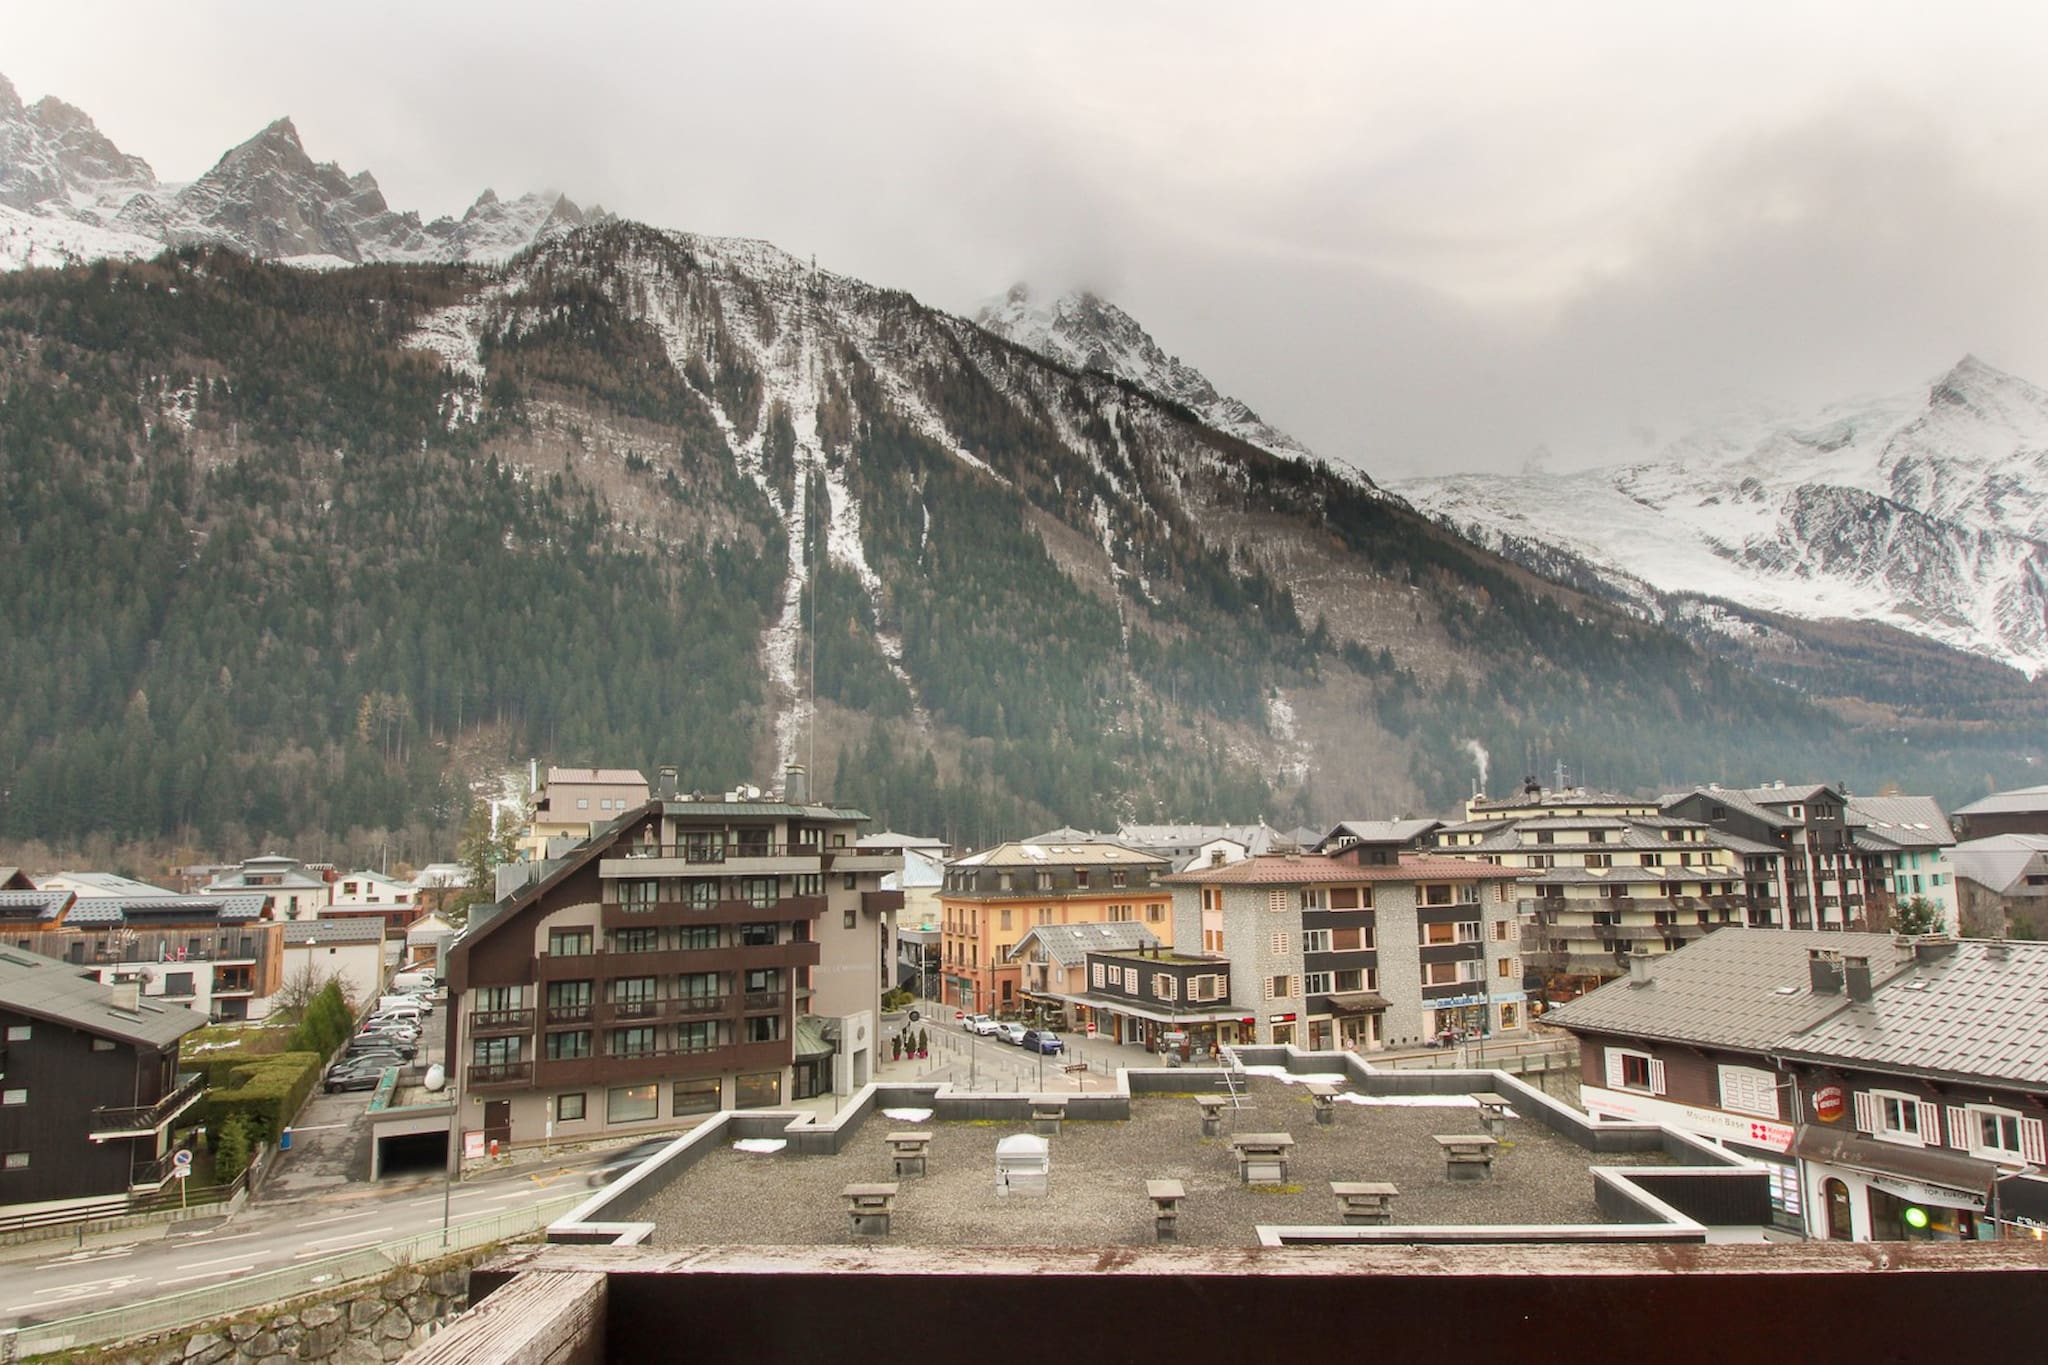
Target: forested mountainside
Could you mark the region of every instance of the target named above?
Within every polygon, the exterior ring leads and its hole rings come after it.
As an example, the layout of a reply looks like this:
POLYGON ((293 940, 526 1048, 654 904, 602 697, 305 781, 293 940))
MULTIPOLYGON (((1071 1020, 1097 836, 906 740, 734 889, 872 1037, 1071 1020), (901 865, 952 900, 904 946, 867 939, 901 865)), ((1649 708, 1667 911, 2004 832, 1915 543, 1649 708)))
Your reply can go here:
POLYGON ((368 266, 317 274, 253 262, 219 247, 0 278, 0 633, 0 837, 170 837, 229 852, 319 831, 359 848, 388 830, 441 830, 458 816, 471 777, 515 758, 681 768, 685 785, 716 790, 812 758, 817 789, 888 824, 974 843, 1051 824, 1154 818, 1307 821, 1444 808, 1471 790, 1477 745, 1506 770, 1563 760, 1588 779, 1623 789, 1801 775, 1957 795, 2015 776, 2020 762, 2003 734, 1900 737, 1880 724, 1858 728, 1666 631, 1495 558, 1345 476, 1248 446, 1125 382, 1071 370, 900 294, 809 268, 766 244, 668 234, 614 221, 548 240, 504 266, 368 266))

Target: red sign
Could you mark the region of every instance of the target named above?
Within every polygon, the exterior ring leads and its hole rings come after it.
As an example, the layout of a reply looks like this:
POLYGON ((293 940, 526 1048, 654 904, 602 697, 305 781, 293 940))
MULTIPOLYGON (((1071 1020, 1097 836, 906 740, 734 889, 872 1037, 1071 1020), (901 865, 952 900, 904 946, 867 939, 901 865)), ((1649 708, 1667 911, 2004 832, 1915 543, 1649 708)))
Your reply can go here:
POLYGON ((966 1017, 964 1011, 956 1010, 955 1019, 956 1023, 964 1021, 966 1017))
POLYGON ((1815 1118, 1822 1122, 1831 1123, 1839 1121, 1844 1115, 1846 1107, 1846 1097, 1843 1088, 1838 1085, 1827 1085, 1813 1091, 1812 1105, 1815 1118))

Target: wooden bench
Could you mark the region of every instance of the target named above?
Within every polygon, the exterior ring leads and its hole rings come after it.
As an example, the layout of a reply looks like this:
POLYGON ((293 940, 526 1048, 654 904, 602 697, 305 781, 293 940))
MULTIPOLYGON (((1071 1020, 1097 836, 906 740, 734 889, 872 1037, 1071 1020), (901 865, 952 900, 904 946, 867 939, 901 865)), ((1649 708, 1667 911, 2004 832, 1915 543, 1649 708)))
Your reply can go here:
POLYGON ((888 1133, 884 1140, 891 1149, 894 1173, 898 1180, 911 1176, 924 1176, 927 1172, 927 1162, 932 1133, 928 1131, 902 1131, 888 1133))
POLYGON ((1288 1155, 1294 1140, 1289 1133, 1265 1133, 1261 1134, 1239 1134, 1230 1141, 1237 1158, 1241 1183, 1286 1183, 1288 1170, 1288 1155))
POLYGON ((889 1234, 893 1203, 898 1191, 898 1184, 892 1183, 855 1184, 844 1187, 843 1194, 846 1201, 853 1234, 865 1236, 885 1236, 889 1234))
POLYGON ((1394 1184, 1383 1182, 1353 1182, 1331 1181, 1330 1188, 1337 1201, 1342 1222, 1347 1225, 1387 1225, 1391 1223, 1391 1205, 1399 1190, 1394 1184))
POLYGON ((1056 1136, 1060 1134, 1066 1108, 1064 1100, 1042 1098, 1033 1100, 1031 1110, 1034 1133, 1040 1136, 1056 1136))
POLYGON ((1198 1096, 1194 1098, 1201 1112, 1201 1133, 1203 1137, 1215 1137, 1220 1136, 1221 1116, 1228 1097, 1220 1095, 1216 1096, 1198 1096))
POLYGON ((1444 1154, 1446 1178, 1457 1182, 1489 1179, 1499 1140, 1488 1134, 1456 1134, 1452 1135, 1436 1135, 1434 1139, 1444 1154))
POLYGON ((1176 1240, 1179 1206, 1186 1196, 1182 1181, 1167 1179, 1146 1179, 1146 1194, 1154 1206, 1156 1240, 1176 1240))

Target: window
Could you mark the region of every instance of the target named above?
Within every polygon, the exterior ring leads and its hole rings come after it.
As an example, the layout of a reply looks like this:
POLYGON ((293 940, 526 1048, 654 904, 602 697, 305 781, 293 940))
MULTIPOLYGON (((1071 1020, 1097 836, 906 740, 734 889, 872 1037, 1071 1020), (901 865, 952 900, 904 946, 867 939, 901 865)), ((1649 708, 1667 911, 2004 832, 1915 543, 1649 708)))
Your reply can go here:
POLYGON ((735 1102, 737 1108, 771 1107, 781 1103, 781 1075, 778 1071, 738 1076, 735 1082, 735 1102))
POLYGON ((1167 906, 1163 903, 1154 902, 1147 904, 1146 918, 1148 922, 1155 923, 1163 922, 1167 906))
POLYGON ((679 999, 695 1001, 717 1000, 722 994, 720 974, 716 973, 690 973, 678 976, 676 983, 676 993, 679 999))
POLYGON ((1111 889, 1122 889, 1128 885, 1128 872, 1123 869, 1115 869, 1111 871, 1111 889))
POLYGON ((1612 868, 1612 854, 1604 853, 1590 853, 1585 856, 1584 865, 1590 869, 1601 869, 1612 868))
POLYGON ((687 882, 689 904, 695 909, 708 909, 718 901, 718 882, 714 879, 697 878, 687 882))
POLYGON ((643 1121, 658 1118, 658 1087, 652 1083, 638 1085, 614 1087, 607 1091, 607 1123, 617 1123, 643 1121))
POLYGON ((1281 975, 1269 978, 1266 983, 1265 998, 1270 999, 1285 999, 1293 997, 1295 993, 1292 975, 1281 975))
POLYGON ((1074 868, 1075 885, 1077 889, 1088 889, 1090 884, 1090 875, 1088 869, 1084 868, 1074 868))
POLYGON ((793 894, 800 896, 816 896, 824 893, 823 875, 819 873, 798 874, 794 879, 793 894))
POLYGON ((1723 1065, 1718 1068, 1721 1107, 1739 1113, 1776 1120, 1780 1115, 1776 1076, 1768 1070, 1739 1066, 1723 1065))
POLYGON ((637 1005, 644 1005, 654 1000, 656 995, 656 982, 653 976, 619 978, 612 981, 609 986, 611 999, 614 1003, 627 1003, 637 1005))
POLYGON ((1508 957, 1496 958, 1496 977, 1502 979, 1510 979, 1517 975, 1514 969, 1514 959, 1508 957))
POLYGON ((558 929, 550 931, 548 941, 548 956, 576 956, 587 955, 592 952, 593 935, 591 930, 586 927, 575 929, 558 929))
POLYGON ((1505 919, 1500 919, 1493 922, 1493 937, 1495 941, 1500 942, 1510 941, 1512 937, 1513 922, 1505 919))
POLYGON ((722 1083, 717 1077, 674 1082, 672 1098, 672 1115, 678 1117, 695 1114, 716 1112, 722 1107, 722 1083))
POLYGON ((1304 910, 1318 910, 1326 908, 1326 891, 1321 888, 1305 888, 1299 894, 1299 907, 1304 910))
POLYGON ((1332 994, 1334 990, 1333 974, 1329 972, 1311 972, 1304 976, 1304 993, 1311 996, 1332 994))
POLYGON ((1439 962, 1423 964, 1423 985, 1445 985, 1476 981, 1481 978, 1482 964, 1470 959, 1454 962, 1439 962))
POLYGON ((720 945, 720 931, 717 926, 705 925, 697 925, 684 928, 679 934, 678 943, 680 948, 690 950, 717 949, 720 945))
POLYGON ((591 1056, 591 1033, 587 1030, 548 1032, 545 1043, 545 1054, 548 1060, 562 1060, 583 1058, 591 1056))
POLYGON ((1289 955, 1291 944, 1291 938, 1285 931, 1272 933, 1269 946, 1271 955, 1275 957, 1285 957, 1289 955))
POLYGON ((682 1053, 700 1053, 714 1050, 721 1045, 720 1024, 716 1021, 696 1021, 679 1024, 676 1028, 676 1049, 682 1053))
POLYGON ((1609 1088, 1632 1090, 1656 1095, 1665 1093, 1665 1066, 1663 1062, 1643 1053, 1609 1047, 1606 1051, 1606 1077, 1609 1088))
POLYGON ((1125 967, 1122 972, 1123 978, 1123 987, 1125 991, 1134 994, 1138 992, 1138 973, 1136 967, 1125 967))
POLYGON ((1639 855, 1639 865, 1645 867, 1659 867, 1663 865, 1663 854, 1656 852, 1647 852, 1639 855))
POLYGON ((1043 870, 1035 873, 1034 880, 1034 888, 1042 891, 1052 889, 1052 872, 1043 870))
POLYGON ((589 799, 586 797, 577 798, 577 809, 582 810, 588 810, 590 807, 589 799))
POLYGON ((1969 1106, 1966 1114, 1951 1108, 1951 1125, 1959 1146, 1966 1136, 1971 1152, 1985 1158, 2040 1162, 2042 1158, 2041 1121, 2026 1119, 2011 1111, 1981 1106, 1969 1106))
POLYGON ((26 1105, 28 1098, 28 1091, 24 1088, 13 1088, 0 1091, 0 1105, 9 1106, 15 1106, 26 1105))
POLYGON ((1555 843, 1555 834, 1551 831, 1546 830, 1536 832, 1536 843, 1540 845, 1549 845, 1555 843))
POLYGON ((1013 912, 1008 909, 999 910, 999 930, 1006 931, 1011 930, 1012 924, 1011 917, 1013 912))
POLYGON ((613 932, 611 946, 613 952, 618 953, 654 952, 659 950, 659 930, 652 927, 637 927, 617 930, 613 932))
POLYGON ((1324 929, 1305 930, 1302 936, 1303 949, 1304 953, 1317 953, 1333 951, 1333 940, 1332 931, 1324 929))
POLYGON ((1153 992, 1156 999, 1164 1001, 1174 1001, 1177 997, 1177 980, 1167 973, 1154 973, 1153 978, 1153 992))
POLYGON ((1515 1002, 1503 1002, 1498 1007, 1499 1027, 1503 1030, 1509 1030, 1519 1027, 1519 1004, 1515 1002))
POLYGON ((842 928, 846 930, 854 930, 857 926, 857 915, 855 910, 850 908, 843 911, 842 922, 842 928))
POLYGON ((507 1037, 472 1040, 472 1062, 479 1066, 510 1066, 519 1064, 522 1060, 524 1037, 507 1037))
POLYGON ((757 1015, 747 1017, 744 1021, 744 1041, 751 1043, 771 1042, 780 1040, 783 1036, 783 1018, 779 1015, 757 1015))
POLYGON ((843 876, 843 889, 850 891, 857 889, 857 874, 848 873, 843 876))
POLYGON ((1447 884, 1426 884, 1421 889, 1423 906, 1447 906, 1453 903, 1451 886, 1447 884))
POLYGON ((556 1100, 555 1116, 558 1121, 565 1122, 580 1121, 586 1119, 587 1096, 585 1092, 572 1092, 559 1095, 556 1100))
POLYGON ((608 1055, 616 1057, 636 1057, 652 1055, 655 1049, 655 1029, 647 1025, 610 1030, 608 1046, 608 1055))
POLYGON ((0 1169, 11 1170, 24 1170, 29 1168, 30 1160, 29 1152, 8 1152, 0 1160, 0 1169))
POLYGON ((1446 922, 1418 925, 1419 942, 1425 946, 1438 946, 1455 944, 1458 940, 1457 930, 1454 924, 1446 922))
POLYGON ((740 940, 742 946, 774 946, 777 941, 777 926, 772 923, 755 923, 741 925, 740 940))
POLYGON ((1938 1107, 1914 1096, 1897 1092, 1871 1091, 1857 1093, 1855 1097, 1857 1126, 1882 1140, 1909 1145, 1939 1144, 1938 1107))

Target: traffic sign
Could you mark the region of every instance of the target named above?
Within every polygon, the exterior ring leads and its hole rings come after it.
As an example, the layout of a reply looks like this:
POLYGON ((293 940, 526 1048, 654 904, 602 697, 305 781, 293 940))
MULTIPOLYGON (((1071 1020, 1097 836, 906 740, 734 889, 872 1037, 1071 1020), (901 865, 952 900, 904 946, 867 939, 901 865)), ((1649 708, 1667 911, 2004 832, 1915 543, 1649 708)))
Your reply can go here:
POLYGON ((181 1172, 187 1170, 191 1167, 193 1159, 192 1152, 187 1149, 182 1149, 173 1154, 173 1167, 181 1172))
POLYGON ((172 1178, 179 1180, 186 1180, 191 1174, 191 1168, 188 1166, 176 1166, 171 1173, 172 1178))
POLYGON ((956 1010, 955 1019, 955 1023, 960 1023, 965 1021, 966 1016, 964 1010, 956 1010))

